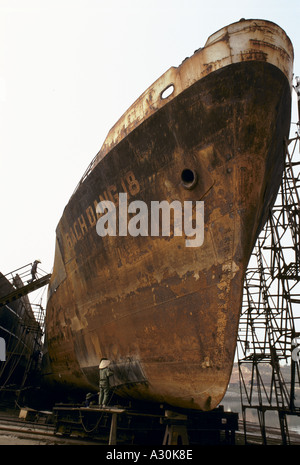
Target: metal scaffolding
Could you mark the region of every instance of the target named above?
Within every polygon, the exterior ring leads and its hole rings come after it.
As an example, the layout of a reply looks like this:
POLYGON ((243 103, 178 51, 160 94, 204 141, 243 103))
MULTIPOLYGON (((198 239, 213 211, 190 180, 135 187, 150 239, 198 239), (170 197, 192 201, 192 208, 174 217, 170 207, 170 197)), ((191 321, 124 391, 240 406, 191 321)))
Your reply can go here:
MULTIPOLYGON (((295 137, 286 141, 285 146, 286 152, 285 167, 277 199, 264 228, 259 236, 252 254, 246 274, 237 348, 243 421, 244 421, 245 440, 247 443, 247 409, 253 409, 257 412, 263 445, 267 443, 266 424, 266 412, 277 411, 282 440, 282 444, 290 444, 288 421, 290 415, 300 415, 300 375, 299 371, 300 349, 300 226, 299 218, 300 206, 300 137, 298 131, 295 137)), ((296 88, 299 97, 299 81, 296 88)))
POLYGON ((6 360, 1 364, 0 373, 0 394, 5 391, 17 391, 20 396, 21 391, 27 387, 26 384, 29 380, 29 374, 36 373, 40 370, 42 345, 43 343, 45 320, 45 312, 42 305, 42 301, 38 304, 33 304, 29 301, 28 294, 33 292, 47 285, 51 275, 40 269, 32 275, 32 262, 5 275, 0 274, 0 280, 5 291, 0 297, 0 312, 6 323, 6 327, 0 326, 1 334, 5 335, 6 345, 6 360))

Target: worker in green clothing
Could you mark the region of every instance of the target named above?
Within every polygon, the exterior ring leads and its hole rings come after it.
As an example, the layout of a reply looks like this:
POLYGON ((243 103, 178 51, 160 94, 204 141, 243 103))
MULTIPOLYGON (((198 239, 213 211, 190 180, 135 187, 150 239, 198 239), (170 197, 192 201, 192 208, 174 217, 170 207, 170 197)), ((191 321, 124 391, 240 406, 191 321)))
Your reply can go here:
POLYGON ((109 377, 113 375, 113 373, 110 369, 109 366, 111 362, 108 359, 104 358, 100 360, 99 371, 99 406, 104 407, 107 405, 110 387, 109 386, 109 377))

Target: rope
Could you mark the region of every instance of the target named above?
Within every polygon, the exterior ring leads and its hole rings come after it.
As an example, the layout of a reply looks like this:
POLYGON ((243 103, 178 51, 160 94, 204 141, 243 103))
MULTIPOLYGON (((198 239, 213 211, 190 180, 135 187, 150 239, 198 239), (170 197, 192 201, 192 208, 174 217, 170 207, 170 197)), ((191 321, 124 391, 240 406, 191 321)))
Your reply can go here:
POLYGON ((81 424, 83 428, 86 433, 90 433, 96 430, 97 427, 98 429, 98 426, 103 416, 104 411, 103 413, 102 411, 102 415, 99 418, 95 426, 90 430, 88 430, 85 426, 83 422, 82 414, 80 411, 79 413, 81 424))

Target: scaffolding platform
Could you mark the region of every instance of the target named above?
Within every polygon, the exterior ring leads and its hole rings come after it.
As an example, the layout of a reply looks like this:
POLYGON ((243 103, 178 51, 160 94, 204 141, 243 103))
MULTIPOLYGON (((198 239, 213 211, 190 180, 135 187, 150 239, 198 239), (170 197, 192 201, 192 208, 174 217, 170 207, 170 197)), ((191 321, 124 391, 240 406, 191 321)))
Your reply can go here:
POLYGON ((235 434, 238 429, 238 414, 233 412, 225 412, 222 406, 210 412, 194 411, 175 411, 170 407, 154 406, 136 409, 119 406, 115 406, 103 408, 93 405, 88 407, 71 404, 56 404, 53 409, 53 417, 56 435, 82 437, 88 437, 94 440, 98 439, 101 443, 110 445, 125 444, 148 445, 196 445, 235 444, 235 434))
POLYGON ((42 299, 40 304, 30 302, 28 294, 48 285, 51 275, 41 269, 37 270, 37 264, 41 262, 37 260, 4 275, 0 272, 0 336, 5 342, 5 359, 0 367, 0 393, 2 398, 10 399, 14 395, 17 403, 25 394, 29 386, 36 385, 40 377, 42 357, 45 316, 45 312, 42 306, 42 299))
MULTIPOLYGON (((300 149, 300 133, 295 137, 285 141, 285 165, 280 187, 274 204, 270 212, 264 227, 258 237, 250 258, 244 281, 244 289, 237 350, 240 382, 241 399, 245 436, 245 442, 247 442, 247 414, 256 411, 263 445, 268 444, 266 415, 277 412, 277 423, 281 433, 281 444, 286 445, 291 444, 289 420, 300 418, 300 316, 299 312, 300 292, 300 165, 299 157, 300 149)), ((297 81, 298 94, 300 97, 300 81, 297 81)))
POLYGON ((51 276, 51 274, 46 274, 48 275, 42 276, 43 277, 37 279, 30 283, 26 284, 19 288, 14 289, 13 291, 8 294, 4 296, 0 297, 0 308, 14 301, 15 301, 28 294, 48 284, 50 280, 51 276))

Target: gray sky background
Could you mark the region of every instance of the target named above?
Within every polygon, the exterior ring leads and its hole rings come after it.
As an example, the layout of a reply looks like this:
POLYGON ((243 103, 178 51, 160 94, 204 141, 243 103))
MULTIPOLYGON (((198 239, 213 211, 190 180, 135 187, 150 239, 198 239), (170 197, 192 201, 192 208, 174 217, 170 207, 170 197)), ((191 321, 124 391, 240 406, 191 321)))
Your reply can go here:
MULTIPOLYGON (((282 27, 293 42, 295 55, 294 70, 295 76, 300 75, 300 0, 228 0, 224 1, 192 0, 58 0, 0 0, 0 157, 1 183, 0 271, 5 274, 38 258, 44 270, 51 272, 53 264, 56 226, 67 202, 88 165, 101 146, 109 130, 117 120, 146 88, 172 66, 177 66, 197 49, 205 44, 207 38, 218 29, 242 18, 259 18, 273 21, 282 27)), ((297 114, 294 109, 292 119, 297 122, 297 114)))

